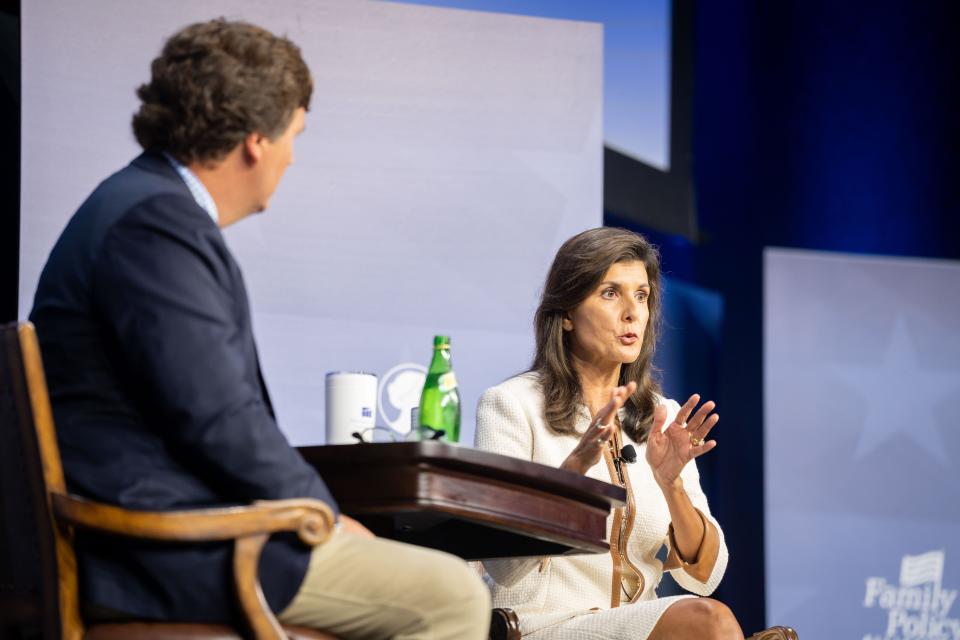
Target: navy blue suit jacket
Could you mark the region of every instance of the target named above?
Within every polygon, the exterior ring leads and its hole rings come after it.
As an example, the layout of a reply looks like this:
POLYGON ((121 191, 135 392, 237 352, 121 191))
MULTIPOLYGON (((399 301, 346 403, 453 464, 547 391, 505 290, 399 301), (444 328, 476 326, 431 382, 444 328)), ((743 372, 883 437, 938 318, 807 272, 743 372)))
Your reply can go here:
MULTIPOLYGON (((54 248, 41 275, 31 319, 37 326, 68 487, 72 492, 131 509, 163 511, 249 503, 254 500, 313 497, 338 508, 320 477, 288 443, 278 427, 260 371, 244 281, 218 227, 196 202, 177 173, 161 155, 144 154, 100 184, 71 219, 54 248)), ((214 543, 188 546, 135 542, 86 534, 77 540, 83 601, 145 618, 214 621, 236 619, 230 544, 214 543)), ((277 612, 289 603, 303 579, 310 551, 292 536, 274 536, 264 550, 259 573, 268 603, 277 612)))

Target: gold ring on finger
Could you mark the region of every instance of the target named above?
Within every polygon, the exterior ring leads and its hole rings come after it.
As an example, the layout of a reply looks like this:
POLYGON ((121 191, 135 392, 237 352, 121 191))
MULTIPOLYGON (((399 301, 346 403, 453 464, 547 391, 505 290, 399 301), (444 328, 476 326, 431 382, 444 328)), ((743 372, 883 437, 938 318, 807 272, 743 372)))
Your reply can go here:
POLYGON ((703 438, 698 438, 692 435, 690 437, 690 442, 692 446, 697 447, 701 446, 704 442, 703 438))

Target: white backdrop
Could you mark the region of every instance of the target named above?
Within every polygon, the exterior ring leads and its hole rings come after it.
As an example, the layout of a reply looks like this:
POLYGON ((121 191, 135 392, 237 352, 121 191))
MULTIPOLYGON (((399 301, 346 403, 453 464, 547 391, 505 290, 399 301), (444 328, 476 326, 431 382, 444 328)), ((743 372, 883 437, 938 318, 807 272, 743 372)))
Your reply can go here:
POLYGON ((765 461, 767 618, 771 623, 792 625, 803 638, 874 640, 944 640, 960 638, 960 472, 960 436, 956 415, 960 400, 960 263, 938 260, 855 256, 820 252, 770 249, 764 257, 765 281, 765 461))
MULTIPOLYGON (((133 90, 148 78, 150 62, 168 35, 190 22, 222 16, 247 20, 287 35, 301 46, 317 84, 306 131, 297 142, 296 158, 266 213, 230 228, 225 234, 245 273, 255 312, 254 322, 265 371, 282 427, 295 444, 323 442, 323 375, 330 370, 368 370, 383 375, 398 365, 428 363, 434 333, 450 334, 464 404, 462 441, 472 443, 475 401, 483 389, 528 366, 532 350, 532 312, 551 256, 564 238, 602 222, 602 28, 596 24, 358 0, 32 1, 22 7, 23 81, 20 316, 28 315, 41 266, 67 219, 98 182, 139 153, 128 124, 138 104, 133 90)), ((384 389, 380 423, 391 422, 401 414, 384 389)))

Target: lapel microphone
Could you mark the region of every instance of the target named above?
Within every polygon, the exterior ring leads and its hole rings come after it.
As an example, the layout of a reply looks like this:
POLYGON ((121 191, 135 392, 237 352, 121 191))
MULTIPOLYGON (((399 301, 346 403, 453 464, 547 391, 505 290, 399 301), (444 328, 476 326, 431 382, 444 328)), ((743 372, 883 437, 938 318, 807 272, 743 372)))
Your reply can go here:
POLYGON ((637 458, 636 451, 632 445, 628 444, 620 449, 619 454, 613 459, 620 485, 626 487, 625 474, 622 467, 623 463, 631 464, 636 462, 637 458))

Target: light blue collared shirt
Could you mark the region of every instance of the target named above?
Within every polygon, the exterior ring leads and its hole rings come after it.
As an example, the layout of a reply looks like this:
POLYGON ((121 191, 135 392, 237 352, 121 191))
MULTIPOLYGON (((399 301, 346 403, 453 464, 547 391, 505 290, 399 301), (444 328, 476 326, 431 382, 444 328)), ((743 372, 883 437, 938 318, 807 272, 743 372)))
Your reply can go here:
POLYGON ((197 204, 207 212, 216 224, 219 224, 219 213, 215 202, 209 192, 203 184, 191 170, 182 164, 169 154, 163 153, 165 157, 187 186, 197 204))

